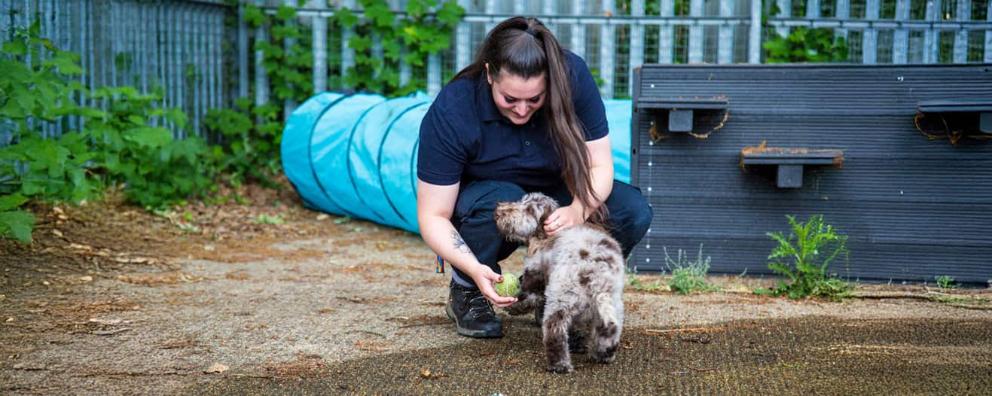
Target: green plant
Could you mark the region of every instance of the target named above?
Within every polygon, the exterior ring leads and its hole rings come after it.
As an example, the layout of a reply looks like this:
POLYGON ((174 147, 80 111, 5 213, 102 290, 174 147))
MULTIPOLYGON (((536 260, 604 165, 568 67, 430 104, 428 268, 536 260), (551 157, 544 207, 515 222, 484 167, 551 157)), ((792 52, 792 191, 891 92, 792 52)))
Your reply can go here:
MULTIPOLYGON (((297 21, 296 7, 284 4, 277 8, 273 16, 269 16, 260 8, 252 4, 245 4, 245 20, 252 28, 267 27, 270 34, 270 41, 255 41, 254 48, 262 53, 265 70, 272 87, 272 94, 278 104, 285 100, 303 101, 313 93, 312 70, 311 36, 304 33, 297 21)), ((298 0, 298 5, 303 5, 303 1, 298 0)))
POLYGON ((368 90, 390 96, 402 96, 427 87, 423 77, 428 57, 450 47, 452 32, 465 11, 456 1, 447 0, 440 4, 435 0, 411 0, 406 3, 405 18, 398 19, 386 0, 359 0, 364 12, 364 18, 359 18, 353 11, 346 8, 338 9, 332 21, 338 26, 354 29, 355 33, 346 44, 355 52, 354 65, 347 71, 344 83, 351 88, 368 90), (412 70, 410 81, 404 84, 400 80, 399 68, 401 61, 411 66, 412 70), (378 37, 381 48, 381 55, 374 47, 373 37, 378 37))
POLYGON ((82 72, 76 54, 59 50, 48 40, 40 37, 40 24, 36 22, 27 28, 14 28, 11 38, 0 50, 0 115, 12 138, 0 150, 0 237, 10 237, 29 243, 35 217, 21 207, 31 201, 61 201, 76 203, 99 196, 108 185, 122 185, 129 201, 145 206, 158 207, 209 191, 215 171, 214 158, 203 139, 193 138, 176 141, 164 125, 168 123, 182 129, 185 123, 185 115, 179 111, 159 108, 160 97, 157 93, 143 94, 133 87, 106 87, 90 92, 78 83, 74 76, 82 72), (61 135, 55 139, 41 135, 39 121, 47 121, 60 128, 61 135), (79 130, 69 130, 62 116, 77 116, 85 127, 79 130), (97 107, 79 106, 72 100, 76 95, 96 101, 97 107))
POLYGON ((695 292, 701 292, 717 290, 719 288, 708 283, 705 278, 710 266, 710 256, 703 257, 702 252, 702 243, 700 245, 696 260, 690 260, 687 254, 682 249, 678 249, 676 258, 674 259, 668 254, 667 248, 663 248, 667 268, 671 271, 672 277, 669 281, 669 286, 672 290, 681 294, 689 294, 695 292))
POLYGON ((236 100, 235 109, 211 109, 204 118, 204 131, 221 140, 222 144, 213 148, 214 154, 218 160, 219 171, 224 174, 229 184, 237 186, 247 181, 254 181, 275 189, 274 175, 279 173, 280 159, 279 150, 281 138, 281 123, 274 121, 278 114, 278 108, 270 105, 257 107, 252 107, 248 99, 243 98, 236 100), (263 122, 257 124, 252 121, 252 115, 263 122))
POLYGON ((848 59, 848 48, 846 40, 842 37, 835 37, 833 30, 829 28, 818 28, 794 27, 786 38, 777 34, 765 41, 762 45, 765 51, 765 63, 788 63, 811 62, 816 63, 843 62, 848 59))
POLYGON ((11 140, 0 148, 0 237, 12 237, 21 242, 30 242, 35 216, 20 208, 32 199, 78 201, 89 198, 95 191, 97 182, 89 171, 94 154, 88 151, 86 137, 76 133, 66 133, 56 139, 44 139, 37 129, 40 121, 53 121, 64 115, 76 113, 80 110, 71 99, 72 95, 81 89, 81 85, 72 78, 83 71, 78 65, 78 55, 58 50, 49 40, 40 37, 40 22, 36 21, 30 26, 13 28, 9 39, 0 49, 0 118, 11 140))
POLYGON ((192 196, 200 196, 212 190, 215 173, 215 159, 203 139, 193 136, 180 140, 173 139, 172 134, 166 127, 156 125, 168 122, 182 129, 185 125, 185 115, 178 110, 157 108, 160 94, 142 94, 132 87, 106 87, 95 90, 93 97, 106 104, 108 111, 92 110, 86 126, 86 134, 92 139, 93 147, 98 153, 96 160, 100 164, 108 183, 123 183, 125 195, 129 201, 148 207, 161 207, 192 196))
POLYGON ((835 35, 833 29, 827 28, 808 28, 803 26, 793 27, 787 36, 780 35, 775 30, 769 29, 768 18, 778 15, 781 11, 776 2, 770 2, 765 8, 762 14, 762 25, 768 35, 762 44, 766 63, 792 63, 811 62, 816 63, 839 62, 847 61, 849 52, 846 39, 835 35))
POLYGON ((947 275, 941 275, 935 277, 938 287, 942 289, 950 289, 956 287, 955 280, 954 278, 947 275))
POLYGON ((767 232, 768 236, 778 243, 768 257, 769 262, 768 267, 775 273, 786 277, 790 282, 780 281, 774 289, 768 290, 758 289, 757 294, 785 295, 794 299, 810 296, 838 299, 847 295, 852 286, 828 272, 828 267, 836 258, 847 255, 846 242, 847 236, 839 234, 831 225, 825 224, 822 215, 811 216, 806 222, 798 222, 794 216, 787 215, 792 232, 787 236, 780 232, 767 232))

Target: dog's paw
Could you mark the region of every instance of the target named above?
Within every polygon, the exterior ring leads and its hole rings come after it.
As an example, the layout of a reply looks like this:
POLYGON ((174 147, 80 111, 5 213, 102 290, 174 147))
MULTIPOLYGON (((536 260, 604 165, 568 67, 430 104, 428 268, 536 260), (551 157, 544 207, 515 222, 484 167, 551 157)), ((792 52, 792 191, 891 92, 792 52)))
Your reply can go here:
POLYGON ((560 362, 553 364, 549 365, 547 370, 554 373, 561 374, 565 374, 574 371, 573 366, 568 362, 560 362))
POLYGON ((593 353, 592 359, 597 363, 604 364, 608 364, 614 361, 616 356, 615 354, 593 353))

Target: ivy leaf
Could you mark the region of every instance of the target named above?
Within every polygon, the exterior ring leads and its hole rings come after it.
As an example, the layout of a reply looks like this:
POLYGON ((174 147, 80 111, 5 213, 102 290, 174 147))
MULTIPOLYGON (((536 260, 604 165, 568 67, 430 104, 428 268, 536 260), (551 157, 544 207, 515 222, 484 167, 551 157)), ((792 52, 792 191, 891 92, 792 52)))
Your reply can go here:
POLYGON ((285 21, 292 20, 296 15, 296 11, 294 7, 286 5, 282 5, 277 8, 276 15, 277 18, 285 21))
POLYGON ((410 0, 407 4, 406 9, 407 13, 413 18, 418 19, 425 15, 430 9, 434 4, 434 2, 430 0, 410 0))
POLYGON ((371 48, 372 44, 372 40, 370 37, 366 37, 355 35, 350 38, 348 44, 355 52, 364 52, 371 48))
POLYGON ((340 8, 333 14, 340 25, 346 28, 350 28, 358 23, 359 19, 350 9, 346 8, 340 8))
POLYGON ((32 240, 31 236, 35 221, 34 217, 31 213, 21 210, 14 210, 16 211, 0 212, 0 237, 6 237, 11 236, 15 239, 23 243, 30 243, 32 240))
POLYGON ((365 15, 372 20, 376 27, 385 28, 392 27, 395 16, 391 9, 385 3, 380 3, 369 6, 365 10, 365 15))
POLYGON ((457 4, 457 2, 449 0, 445 2, 437 12, 437 19, 447 26, 452 27, 456 26, 460 21, 465 12, 464 8, 457 4))
POLYGON ((254 28, 262 26, 265 20, 265 16, 264 11, 260 8, 256 6, 252 5, 246 5, 244 9, 245 10, 244 15, 245 20, 248 25, 254 28))

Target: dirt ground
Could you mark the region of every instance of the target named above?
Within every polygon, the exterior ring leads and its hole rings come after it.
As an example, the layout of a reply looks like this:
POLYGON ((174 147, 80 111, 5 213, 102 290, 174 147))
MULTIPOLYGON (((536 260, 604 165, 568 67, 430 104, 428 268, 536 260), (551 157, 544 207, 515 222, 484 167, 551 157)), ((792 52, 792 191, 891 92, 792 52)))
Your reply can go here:
MULTIPOLYGON (((528 317, 506 317, 506 337, 498 340, 475 340, 458 336, 443 313, 448 275, 434 274, 433 255, 416 235, 356 220, 304 210, 290 188, 280 193, 249 187, 210 205, 194 203, 156 214, 120 204, 116 198, 79 207, 38 206, 34 244, 26 246, 0 240, 0 394, 543 394, 776 393, 991 394, 992 386, 992 291, 985 289, 938 291, 922 285, 858 285, 859 297, 838 302, 812 300, 794 301, 752 295, 753 287, 770 285, 770 278, 710 277, 723 291, 682 296, 654 287, 666 278, 637 274, 638 287, 628 286, 625 296, 627 316, 618 360, 610 365, 593 364, 583 355, 575 355, 576 373, 557 375, 545 373, 539 331, 528 317)), ((506 265, 510 271, 520 272, 520 251, 506 265)))

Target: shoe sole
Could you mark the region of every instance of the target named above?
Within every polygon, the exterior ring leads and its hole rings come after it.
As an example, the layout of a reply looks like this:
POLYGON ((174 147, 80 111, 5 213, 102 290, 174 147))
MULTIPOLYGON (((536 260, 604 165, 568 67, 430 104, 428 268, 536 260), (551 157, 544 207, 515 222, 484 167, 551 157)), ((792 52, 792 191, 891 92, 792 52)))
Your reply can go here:
POLYGON ((496 333, 491 333, 484 330, 473 330, 464 328, 459 326, 452 309, 451 308, 450 304, 447 304, 445 310, 448 317, 455 324, 457 333, 463 336, 474 338, 502 338, 503 336, 502 332, 496 333))

